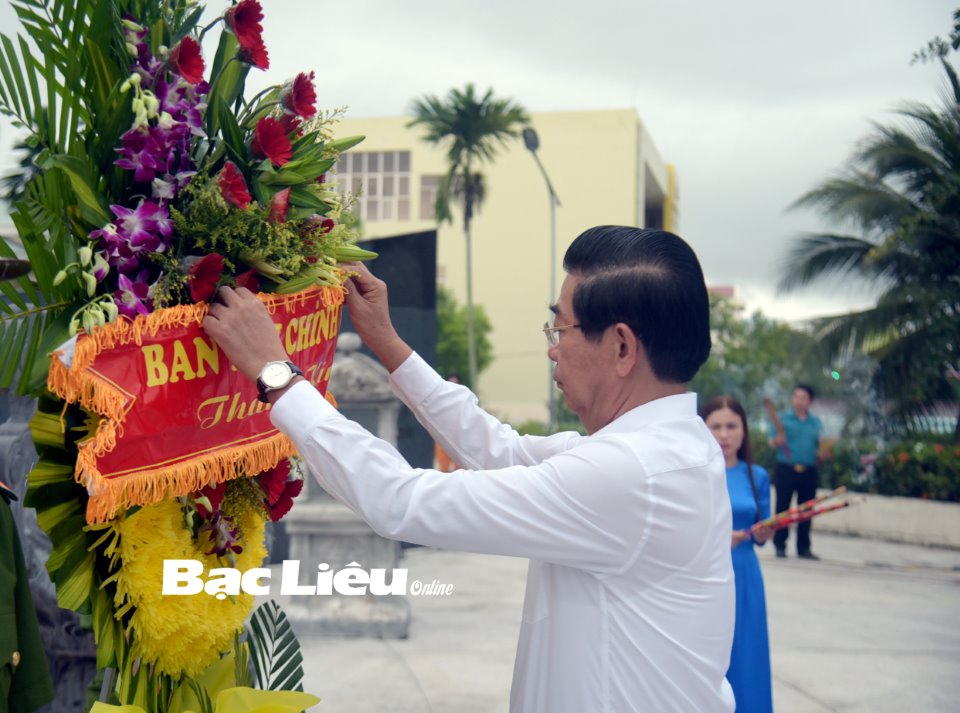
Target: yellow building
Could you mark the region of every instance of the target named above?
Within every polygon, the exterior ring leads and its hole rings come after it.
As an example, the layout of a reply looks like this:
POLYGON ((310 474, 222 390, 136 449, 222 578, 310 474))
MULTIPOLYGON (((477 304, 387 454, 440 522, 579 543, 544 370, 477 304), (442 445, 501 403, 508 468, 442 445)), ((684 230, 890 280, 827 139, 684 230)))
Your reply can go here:
MULTIPOLYGON (((512 140, 493 162, 480 167, 486 178, 486 199, 473 221, 474 302, 485 307, 493 325, 494 362, 480 377, 479 394, 486 408, 515 423, 528 419, 546 420, 550 374, 542 325, 551 316, 547 308, 557 297, 550 293, 550 270, 554 269, 557 289, 563 278, 562 257, 569 243, 585 229, 599 224, 619 224, 676 229, 678 212, 676 181, 672 167, 665 164, 634 110, 532 113, 531 124, 539 136, 539 156, 562 203, 556 212, 556 265, 550 266, 550 200, 545 181, 521 139, 512 140)), ((362 189, 358 210, 364 224, 364 237, 373 239, 435 228, 434 204, 438 179, 446 173, 445 150, 421 141, 422 128, 407 128, 408 117, 359 119, 347 116, 336 129, 338 136, 364 134, 367 140, 341 158, 337 168, 337 180, 349 190, 362 189)), ((450 288, 459 302, 465 303, 465 246, 461 212, 454 207, 454 223, 438 226, 438 282, 450 288)))

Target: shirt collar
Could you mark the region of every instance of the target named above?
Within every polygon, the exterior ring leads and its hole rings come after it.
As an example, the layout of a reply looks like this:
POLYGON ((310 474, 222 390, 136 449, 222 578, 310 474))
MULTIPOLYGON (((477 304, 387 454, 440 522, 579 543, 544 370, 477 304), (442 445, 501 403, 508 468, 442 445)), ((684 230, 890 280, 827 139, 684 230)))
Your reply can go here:
POLYGON ((645 426, 670 421, 684 420, 697 417, 697 393, 688 393, 666 396, 633 408, 591 435, 633 431, 645 426))

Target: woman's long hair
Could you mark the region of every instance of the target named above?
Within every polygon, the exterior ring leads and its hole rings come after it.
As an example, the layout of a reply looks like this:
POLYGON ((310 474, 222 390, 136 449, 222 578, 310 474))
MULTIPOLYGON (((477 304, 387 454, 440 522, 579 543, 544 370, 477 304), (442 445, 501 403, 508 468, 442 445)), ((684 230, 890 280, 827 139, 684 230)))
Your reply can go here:
POLYGON ((760 521, 761 513, 757 488, 753 472, 753 458, 750 443, 749 429, 745 409, 734 397, 723 395, 710 400, 701 411, 701 418, 705 421, 711 413, 726 408, 734 412, 741 420, 743 431, 743 439, 741 445, 736 454, 738 458, 746 463, 749 478, 756 506, 756 521, 760 521))

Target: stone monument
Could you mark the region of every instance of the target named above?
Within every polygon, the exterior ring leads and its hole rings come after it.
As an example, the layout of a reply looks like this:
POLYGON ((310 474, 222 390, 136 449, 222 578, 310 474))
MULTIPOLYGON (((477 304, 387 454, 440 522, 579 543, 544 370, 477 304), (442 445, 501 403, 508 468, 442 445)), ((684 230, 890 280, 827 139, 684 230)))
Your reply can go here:
MULTIPOLYGON (((331 497, 308 475, 304 491, 284 520, 291 559, 300 563, 299 583, 314 586, 318 581, 318 567, 328 576, 345 568, 355 567, 361 571, 385 570, 385 583, 390 586, 392 572, 398 565, 401 553, 400 543, 381 537, 347 507, 331 497)), ((381 638, 407 638, 410 618, 409 603, 403 594, 374 594, 369 591, 359 595, 331 593, 312 596, 276 597, 298 633, 381 638)), ((345 332, 340 335, 328 390, 336 397, 341 412, 387 442, 397 446, 397 422, 401 404, 389 388, 387 371, 374 360, 360 352, 361 340, 356 333, 345 332)))

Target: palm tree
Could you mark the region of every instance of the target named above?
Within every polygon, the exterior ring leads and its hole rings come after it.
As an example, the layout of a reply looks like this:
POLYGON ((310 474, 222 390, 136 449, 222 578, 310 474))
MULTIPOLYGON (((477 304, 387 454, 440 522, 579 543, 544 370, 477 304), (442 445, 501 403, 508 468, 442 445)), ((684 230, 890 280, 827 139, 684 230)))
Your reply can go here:
MULTIPOLYGON (((817 335, 835 355, 859 350, 878 360, 880 384, 902 417, 921 410, 935 399, 952 398, 947 376, 949 366, 960 366, 960 154, 960 101, 952 98, 939 108, 912 104, 899 112, 906 120, 904 126, 879 126, 860 146, 842 175, 826 181, 800 198, 793 207, 814 207, 839 223, 857 228, 858 235, 836 233, 810 234, 796 240, 784 266, 780 289, 791 290, 830 276, 858 275, 877 282, 883 289, 876 305, 870 309, 815 321, 817 335)), ((960 421, 954 437, 960 439, 960 421)))
POLYGON ((426 130, 424 139, 430 143, 448 145, 448 172, 439 186, 436 204, 436 215, 439 222, 452 221, 450 202, 455 199, 462 206, 466 246, 468 363, 470 384, 475 390, 477 382, 477 360, 473 313, 472 257, 471 225, 475 212, 482 203, 486 193, 484 177, 478 170, 478 164, 493 160, 498 147, 506 145, 508 139, 517 136, 519 126, 529 121, 523 108, 512 100, 495 98, 490 88, 482 97, 478 97, 472 84, 467 84, 464 90, 452 89, 444 100, 428 95, 414 101, 411 110, 414 116, 408 126, 422 125, 426 130))

